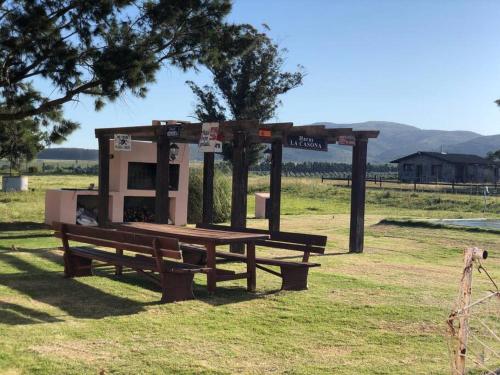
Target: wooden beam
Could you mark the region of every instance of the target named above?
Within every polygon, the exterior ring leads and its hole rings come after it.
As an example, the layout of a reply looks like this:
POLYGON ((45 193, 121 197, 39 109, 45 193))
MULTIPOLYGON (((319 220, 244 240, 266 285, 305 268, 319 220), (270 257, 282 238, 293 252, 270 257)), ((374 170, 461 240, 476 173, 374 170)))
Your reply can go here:
POLYGON ((282 157, 282 151, 283 145, 281 141, 274 141, 271 146, 271 153, 270 184, 270 202, 271 206, 269 222, 269 230, 272 232, 280 232, 280 212, 281 190, 282 157))
POLYGON ((155 209, 155 223, 168 224, 170 206, 169 193, 169 167, 170 145, 170 141, 166 134, 166 128, 162 128, 165 129, 158 135, 157 144, 157 154, 156 177, 156 186, 155 209))
MULTIPOLYGON (((231 217, 231 228, 242 228, 246 227, 246 221, 247 199, 246 197, 248 181, 248 165, 246 159, 246 154, 245 145, 246 141, 244 132, 237 132, 234 134, 233 145, 232 176, 232 194, 231 217)), ((233 244, 231 247, 231 252, 243 253, 245 247, 241 244, 233 244)))
POLYGON ((108 225, 109 221, 109 171, 110 149, 110 141, 109 137, 103 136, 98 138, 99 151, 98 156, 99 161, 98 192, 98 222, 99 226, 104 227, 108 225))
POLYGON ((214 153, 210 152, 204 153, 203 176, 203 192, 202 215, 202 223, 207 224, 213 223, 213 214, 214 206, 213 208, 214 196, 214 153))
POLYGON ((352 176, 351 199, 350 233, 349 252, 359 253, 363 253, 364 237, 364 225, 365 203, 366 172, 367 164, 367 146, 368 142, 367 138, 359 137, 356 140, 356 144, 353 148, 352 163, 352 176))

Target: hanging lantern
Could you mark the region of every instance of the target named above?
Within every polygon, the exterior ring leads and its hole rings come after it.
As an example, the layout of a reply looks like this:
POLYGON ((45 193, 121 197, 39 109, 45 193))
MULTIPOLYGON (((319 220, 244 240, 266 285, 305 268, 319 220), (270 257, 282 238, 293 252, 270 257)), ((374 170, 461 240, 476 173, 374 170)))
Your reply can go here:
POLYGON ((270 163, 272 160, 272 151, 269 147, 262 153, 264 153, 266 162, 270 163))

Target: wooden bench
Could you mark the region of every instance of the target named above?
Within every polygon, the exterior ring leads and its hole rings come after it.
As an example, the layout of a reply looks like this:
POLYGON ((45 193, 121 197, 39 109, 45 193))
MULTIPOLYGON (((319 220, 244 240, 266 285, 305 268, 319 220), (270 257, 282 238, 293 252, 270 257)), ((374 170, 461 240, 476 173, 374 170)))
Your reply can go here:
MULTIPOLYGON (((259 240, 255 242, 256 246, 261 246, 280 249, 298 251, 304 253, 300 262, 277 259, 256 257, 256 267, 275 276, 282 277, 282 290, 302 290, 307 289, 308 268, 321 266, 320 264, 309 262, 309 257, 311 253, 324 254, 327 238, 326 236, 313 235, 287 232, 271 232, 264 230, 248 228, 241 228, 235 229, 228 226, 209 224, 198 224, 197 227, 209 229, 255 233, 260 234, 267 234, 271 237, 266 240, 259 240), (280 272, 270 269, 264 266, 275 266, 280 267, 280 272)), ((190 264, 204 265, 206 261, 206 250, 198 246, 182 243, 180 247, 182 251, 184 260, 190 264)), ((245 262, 247 261, 246 255, 219 251, 215 255, 220 259, 228 261, 245 262)))
POLYGON ((116 266, 116 274, 121 274, 123 266, 132 269, 147 277, 161 287, 162 293, 161 302, 165 303, 193 299, 193 282, 194 274, 200 272, 204 273, 208 272, 209 268, 165 259, 170 258, 181 260, 182 256, 177 239, 133 233, 118 230, 93 227, 88 227, 70 224, 54 223, 56 237, 61 238, 64 251, 64 273, 67 278, 92 275, 92 261, 95 260, 116 266), (69 240, 90 245, 115 249, 116 253, 100 249, 69 245, 69 240), (124 251, 135 253, 135 256, 123 255, 124 251), (158 278, 155 273, 159 274, 158 278))

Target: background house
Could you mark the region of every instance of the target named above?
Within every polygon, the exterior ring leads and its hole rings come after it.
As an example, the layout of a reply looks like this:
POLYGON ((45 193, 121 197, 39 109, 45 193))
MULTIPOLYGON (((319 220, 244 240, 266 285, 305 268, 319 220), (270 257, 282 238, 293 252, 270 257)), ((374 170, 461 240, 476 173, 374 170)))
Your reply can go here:
POLYGON ((451 154, 435 152, 427 152, 421 151, 400 158, 390 162, 393 163, 398 163, 398 176, 400 181, 409 182, 449 182, 496 183, 499 179, 499 173, 500 163, 496 163, 476 155, 458 154, 451 154))

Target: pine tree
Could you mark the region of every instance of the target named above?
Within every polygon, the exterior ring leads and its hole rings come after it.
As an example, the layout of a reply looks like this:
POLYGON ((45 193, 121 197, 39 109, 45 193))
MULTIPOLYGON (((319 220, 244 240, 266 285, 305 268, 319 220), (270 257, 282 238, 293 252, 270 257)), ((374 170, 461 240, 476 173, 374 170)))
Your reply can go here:
MULTIPOLYGON (((222 54, 205 65, 212 74, 214 84, 201 87, 191 81, 187 82, 197 99, 194 114, 198 120, 204 122, 229 120, 256 120, 263 122, 270 120, 275 114, 276 110, 280 104, 279 96, 302 84, 304 73, 301 65, 296 72, 283 71, 285 49, 281 49, 264 34, 249 26, 240 29, 239 33, 233 35, 232 44, 234 48, 233 54, 222 54)), ((249 165, 257 164, 263 145, 252 145, 248 153, 249 165)), ((226 143, 223 148, 223 155, 225 160, 232 160, 231 149, 226 143)))

